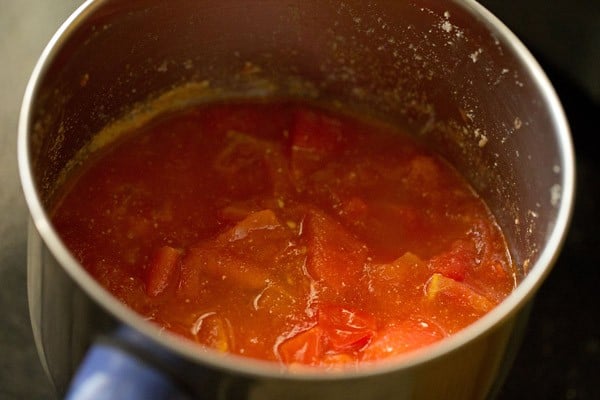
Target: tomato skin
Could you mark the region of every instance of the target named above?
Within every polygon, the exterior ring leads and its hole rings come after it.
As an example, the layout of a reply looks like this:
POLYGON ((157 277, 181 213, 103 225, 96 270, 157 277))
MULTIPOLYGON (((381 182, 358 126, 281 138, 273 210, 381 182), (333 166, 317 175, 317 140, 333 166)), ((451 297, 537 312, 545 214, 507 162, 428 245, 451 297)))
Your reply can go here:
POLYGON ((307 238, 308 248, 307 267, 308 271, 313 278, 322 281, 337 290, 357 284, 362 275, 367 255, 367 248, 338 222, 321 211, 311 210, 305 218, 303 235, 307 238))
POLYGON ((351 310, 342 306, 336 305, 320 305, 318 311, 318 325, 322 328, 326 335, 328 345, 337 352, 348 352, 360 350, 366 346, 374 335, 377 328, 376 320, 368 314, 357 310, 351 310))
POLYGON ((282 361, 287 364, 297 363, 313 365, 322 364, 333 368, 334 364, 346 363, 356 358, 352 354, 365 348, 371 341, 376 332, 377 326, 375 319, 368 314, 357 310, 351 310, 342 306, 331 304, 320 304, 318 308, 317 324, 309 329, 299 333, 283 342, 278 349, 282 361))
POLYGON ((149 296, 156 297, 165 291, 168 286, 176 268, 181 256, 181 251, 169 246, 163 246, 155 250, 148 267, 145 279, 146 287, 145 285, 146 292, 149 296))

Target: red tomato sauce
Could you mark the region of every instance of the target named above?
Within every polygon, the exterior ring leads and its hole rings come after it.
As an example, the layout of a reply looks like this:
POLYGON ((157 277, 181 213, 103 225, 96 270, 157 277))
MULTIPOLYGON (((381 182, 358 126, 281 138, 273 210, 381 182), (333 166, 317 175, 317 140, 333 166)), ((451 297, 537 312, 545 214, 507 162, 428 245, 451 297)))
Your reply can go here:
POLYGON ((89 273, 121 301, 153 322, 199 344, 221 351, 293 365, 301 364, 331 368, 394 356, 434 343, 464 328, 489 311, 514 289, 515 275, 506 243, 490 211, 467 183, 450 165, 403 133, 389 126, 305 104, 276 102, 205 105, 166 116, 105 149, 72 178, 53 211, 52 220, 64 242, 89 273))

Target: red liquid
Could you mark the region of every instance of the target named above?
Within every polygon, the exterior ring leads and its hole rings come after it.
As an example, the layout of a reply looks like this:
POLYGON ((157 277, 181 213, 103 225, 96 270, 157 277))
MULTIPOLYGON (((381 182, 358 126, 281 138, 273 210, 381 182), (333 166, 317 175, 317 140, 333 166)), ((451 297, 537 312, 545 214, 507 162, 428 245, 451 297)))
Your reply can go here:
POLYGON ((80 173, 60 200, 52 216, 57 231, 79 261, 106 288, 127 305, 158 324, 200 344, 250 357, 327 367, 396 355, 433 343, 469 325, 491 309, 514 289, 514 275, 504 237, 485 204, 451 166, 394 129, 299 103, 239 104, 205 106, 170 115, 107 149, 80 173))

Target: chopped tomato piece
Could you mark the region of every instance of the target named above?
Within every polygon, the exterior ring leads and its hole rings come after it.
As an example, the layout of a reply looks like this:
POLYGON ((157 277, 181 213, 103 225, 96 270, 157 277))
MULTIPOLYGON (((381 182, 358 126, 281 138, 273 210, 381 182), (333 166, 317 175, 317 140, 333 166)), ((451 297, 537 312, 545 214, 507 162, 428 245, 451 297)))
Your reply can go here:
POLYGON ((439 273, 449 278, 459 281, 463 281, 466 275, 467 271, 473 268, 477 265, 477 251, 473 242, 466 240, 458 240, 453 243, 451 250, 434 257, 429 262, 429 266, 431 271, 439 273))
POLYGON ((311 328, 295 335, 281 343, 278 348, 279 354, 283 362, 287 364, 295 363, 310 364, 314 364, 318 363, 323 353, 322 339, 323 335, 322 329, 318 326, 315 326, 311 328))
POLYGON ((232 285, 241 289, 263 289, 269 280, 269 274, 264 268, 249 261, 235 257, 228 257, 224 255, 220 257, 212 257, 204 263, 205 271, 213 278, 227 280, 232 285))
POLYGON ((428 281, 425 288, 427 298, 431 300, 435 299, 441 295, 456 299, 463 304, 483 313, 487 312, 493 308, 497 303, 478 293, 472 288, 466 284, 457 281, 435 272, 428 281))
POLYGON ((157 296, 165 291, 169 284, 171 278, 179 260, 181 255, 179 250, 169 246, 162 246, 155 251, 151 259, 147 270, 145 284, 146 282, 146 293, 150 296, 157 296))
POLYGON ((351 224, 361 233, 361 237, 367 238, 370 251, 374 254, 380 254, 381 258, 390 259, 395 258, 407 250, 425 248, 427 242, 431 240, 429 224, 424 210, 414 206, 387 199, 383 201, 368 201, 368 212, 363 216, 356 216, 351 224))
POLYGON ((252 300, 252 304, 255 311, 268 313, 270 319, 286 318, 292 315, 302 308, 300 300, 308 301, 303 297, 305 288, 307 282, 298 282, 297 286, 288 285, 274 284, 270 283, 252 300))
POLYGON ((229 321, 225 318, 220 316, 213 312, 209 312, 199 316, 189 331, 195 338, 195 339, 208 346, 222 352, 232 351, 231 350, 233 343, 233 333, 229 321))
POLYGON ((189 254, 183 259, 181 270, 180 293, 189 296, 194 296, 201 291, 203 278, 214 280, 220 280, 226 282, 241 289, 259 289, 264 288, 269 279, 269 275, 267 270, 249 260, 243 259, 234 255, 228 254, 218 247, 212 248, 208 246, 191 248, 189 254))
POLYGON ((338 222, 321 211, 312 210, 305 218, 303 234, 306 235, 308 244, 307 249, 307 270, 313 278, 324 281, 329 285, 338 289, 356 284, 360 279, 367 256, 367 248, 338 222))
POLYGON ((277 217, 272 210, 267 209, 261 211, 253 212, 248 215, 231 229, 220 236, 220 238, 230 241, 236 241, 244 238, 251 232, 255 230, 271 230, 277 227, 281 226, 277 217))
POLYGON ((371 268, 370 275, 378 281, 397 282, 401 282, 406 278, 408 274, 412 274, 414 269, 419 269, 419 267, 423 266, 423 261, 413 253, 407 252, 405 254, 390 263, 379 264, 375 265, 371 268))
POLYGON ((177 291, 178 294, 186 298, 193 298, 200 294, 202 290, 203 284, 201 268, 198 267, 202 265, 203 261, 207 256, 207 252, 200 248, 193 248, 188 250, 186 255, 182 258, 181 267, 180 278, 177 291))
POLYGON ((379 332, 368 347, 364 351, 362 360, 367 361, 373 361, 382 359, 386 357, 398 355, 433 343, 438 341, 446 336, 438 327, 423 320, 405 320, 393 326, 388 327, 379 332))
POLYGON ((318 311, 318 325, 324 330, 330 347, 337 351, 353 351, 362 349, 369 343, 377 328, 375 319, 367 314, 356 310, 352 310, 336 305, 320 305, 318 311))

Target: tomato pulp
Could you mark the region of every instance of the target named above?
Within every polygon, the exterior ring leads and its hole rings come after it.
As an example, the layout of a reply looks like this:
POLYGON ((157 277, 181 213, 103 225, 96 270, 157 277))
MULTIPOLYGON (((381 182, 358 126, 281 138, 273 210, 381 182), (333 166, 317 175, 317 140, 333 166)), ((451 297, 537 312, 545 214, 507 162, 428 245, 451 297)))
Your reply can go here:
POLYGON ((491 212, 463 178, 447 162, 393 127, 312 105, 286 102, 258 103, 209 104, 167 115, 104 149, 73 176, 53 208, 52 221, 64 242, 89 273, 123 303, 157 324, 207 348, 288 364, 333 368, 400 355, 443 339, 479 319, 513 290, 516 278, 504 237, 491 212))

